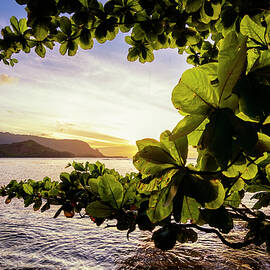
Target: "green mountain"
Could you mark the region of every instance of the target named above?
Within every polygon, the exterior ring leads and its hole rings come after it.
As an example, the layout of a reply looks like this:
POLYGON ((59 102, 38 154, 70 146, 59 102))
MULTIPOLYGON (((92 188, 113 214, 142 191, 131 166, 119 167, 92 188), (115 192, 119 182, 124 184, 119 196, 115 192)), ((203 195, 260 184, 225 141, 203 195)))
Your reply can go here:
POLYGON ((39 144, 36 142, 32 140, 27 140, 29 141, 17 142, 19 143, 4 144, 0 144, 0 157, 74 157, 74 154, 69 152, 61 152, 39 144))

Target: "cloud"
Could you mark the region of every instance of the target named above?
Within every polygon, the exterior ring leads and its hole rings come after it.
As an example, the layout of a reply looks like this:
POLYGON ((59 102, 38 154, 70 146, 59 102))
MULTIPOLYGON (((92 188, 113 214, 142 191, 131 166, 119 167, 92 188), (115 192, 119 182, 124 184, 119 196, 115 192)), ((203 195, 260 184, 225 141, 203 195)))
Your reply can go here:
POLYGON ((129 143, 128 140, 105 134, 98 132, 87 130, 81 130, 75 127, 77 126, 71 123, 63 123, 57 122, 56 132, 65 134, 69 136, 75 136, 84 140, 90 141, 96 144, 103 145, 115 145, 113 144, 120 145, 125 145, 129 143))
POLYGON ((12 77, 6 74, 0 74, 0 85, 7 84, 9 84, 17 82, 19 80, 15 77, 12 77))
POLYGON ((122 156, 132 158, 136 153, 138 151, 136 146, 134 145, 125 145, 123 146, 117 146, 107 147, 101 148, 100 146, 99 151, 101 151, 104 155, 111 156, 122 156))

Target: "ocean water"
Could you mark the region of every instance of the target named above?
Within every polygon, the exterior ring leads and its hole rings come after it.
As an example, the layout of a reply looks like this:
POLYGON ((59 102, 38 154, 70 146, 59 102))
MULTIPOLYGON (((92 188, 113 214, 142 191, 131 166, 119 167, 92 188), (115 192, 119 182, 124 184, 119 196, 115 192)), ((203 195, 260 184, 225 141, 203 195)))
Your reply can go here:
MULTIPOLYGON (((0 269, 13 270, 39 269, 50 270, 59 269, 63 270, 68 269, 84 270, 115 269, 193 269, 197 270, 206 269, 232 270, 237 269, 247 270, 254 269, 270 269, 270 257, 265 251, 265 246, 259 248, 252 246, 236 251, 225 246, 213 235, 200 233, 198 241, 194 244, 178 244, 173 250, 165 252, 155 249, 149 233, 137 230, 130 235, 130 240, 126 239, 126 233, 118 231, 114 228, 105 228, 106 224, 99 227, 92 223, 89 218, 81 218, 77 216, 71 219, 67 219, 62 215, 54 220, 53 216, 58 207, 54 207, 43 213, 35 212, 30 208, 24 208, 22 201, 15 199, 8 205, 4 205, 4 198, 0 198, 0 269)), ((19 180, 28 179, 42 180, 44 176, 48 176, 55 180, 59 179, 59 174, 63 171, 70 171, 70 168, 65 169, 66 164, 73 160, 62 158, 49 159, 39 158, 1 158, 0 163, 0 186, 6 184, 13 179, 19 180)), ((122 174, 135 170, 130 159, 98 159, 103 163, 109 168, 115 168, 122 174)), ((228 240, 240 240, 246 230, 241 224, 237 224, 236 229, 228 236, 228 240)), ((97 159, 77 159, 76 161, 84 162, 95 162, 97 159)))

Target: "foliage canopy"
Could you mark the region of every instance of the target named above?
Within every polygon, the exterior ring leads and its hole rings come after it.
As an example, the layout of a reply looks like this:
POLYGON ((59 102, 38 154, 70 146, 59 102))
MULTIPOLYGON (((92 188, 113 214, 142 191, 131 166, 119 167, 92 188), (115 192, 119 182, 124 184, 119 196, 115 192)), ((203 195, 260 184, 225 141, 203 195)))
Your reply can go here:
POLYGON ((270 217, 265 210, 270 204, 270 12, 269 0, 157 0, 110 0, 103 4, 95 0, 15 0, 25 8, 28 15, 25 19, 10 18, 10 25, 2 29, 0 43, 0 60, 13 66, 17 61, 13 56, 22 51, 29 53, 33 48, 40 57, 45 57, 47 49, 53 49, 57 43, 60 54, 72 56, 81 48, 85 50, 92 49, 94 42, 102 43, 114 39, 119 32, 126 33, 125 40, 130 46, 127 57, 128 61, 150 62, 154 60, 153 50, 177 48, 179 53, 188 53, 187 61, 195 67, 185 71, 172 93, 172 102, 183 118, 172 131, 164 131, 160 136, 160 140, 146 139, 137 141, 138 153, 133 157, 134 165, 139 172, 121 176, 114 170, 107 170, 102 163, 90 164, 72 163, 74 172, 60 174, 60 182, 55 182, 46 177, 41 181, 12 181, 0 190, 0 196, 7 196, 6 203, 15 197, 24 199, 25 206, 33 205, 34 210, 46 211, 52 204, 60 205, 55 217, 63 211, 67 217, 73 217, 76 212, 85 211, 98 226, 108 219, 117 219, 116 227, 120 230, 127 230, 128 234, 137 228, 151 231, 158 226, 163 226, 152 234, 157 247, 165 250, 173 248, 176 242, 197 241, 197 235, 194 229, 216 234, 224 244, 234 248, 240 248, 250 244, 265 245, 270 253, 270 217), (223 236, 232 230, 236 218, 246 222, 248 229, 244 242, 230 243, 223 236), (187 164, 188 146, 195 146, 199 154, 196 165, 187 164), (245 192, 256 193, 252 198, 257 200, 252 209, 246 207, 242 202, 245 192))

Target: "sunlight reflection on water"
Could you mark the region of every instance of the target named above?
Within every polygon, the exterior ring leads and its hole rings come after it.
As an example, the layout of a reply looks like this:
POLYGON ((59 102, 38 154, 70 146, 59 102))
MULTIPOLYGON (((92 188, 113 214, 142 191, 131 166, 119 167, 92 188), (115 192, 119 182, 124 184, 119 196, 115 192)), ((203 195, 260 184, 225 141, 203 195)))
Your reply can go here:
MULTIPOLYGON (((9 205, 4 205, 4 199, 0 197, 0 269, 18 270, 35 269, 59 269, 63 270, 68 269, 94 270, 105 269, 194 269, 218 269, 222 270, 233 269, 270 269, 270 256, 265 253, 264 247, 260 248, 249 247, 242 250, 233 250, 222 245, 214 236, 201 233, 197 244, 178 244, 176 248, 171 251, 165 252, 155 249, 151 241, 151 234, 137 230, 131 234, 130 241, 127 240, 125 232, 120 232, 113 228, 103 228, 97 227, 87 218, 79 218, 67 219, 63 216, 53 219, 57 206, 53 207, 44 213, 35 212, 30 208, 24 208, 22 201, 15 200, 9 205)), ((63 159, 17 159, 0 159, 0 185, 6 184, 12 179, 24 180, 29 178, 40 180, 46 175, 55 180, 59 179, 59 174, 63 171, 70 171, 71 169, 64 169, 67 163, 73 160, 63 159)), ((111 159, 101 159, 101 162, 105 163, 108 168, 115 168, 122 174, 135 170, 131 160, 111 159)), ((244 233, 244 228, 239 225, 237 231, 232 232, 229 237, 238 239, 240 235, 244 233)), ((87 161, 93 162, 97 160, 88 158, 76 161, 87 161)))

